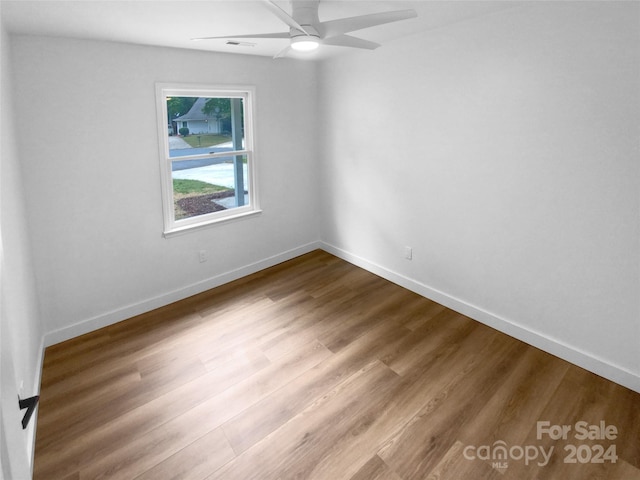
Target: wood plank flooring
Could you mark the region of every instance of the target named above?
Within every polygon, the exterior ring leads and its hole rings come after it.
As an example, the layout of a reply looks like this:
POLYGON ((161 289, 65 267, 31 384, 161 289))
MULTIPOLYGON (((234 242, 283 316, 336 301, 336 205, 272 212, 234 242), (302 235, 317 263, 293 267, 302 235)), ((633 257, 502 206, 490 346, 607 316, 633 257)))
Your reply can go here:
POLYGON ((34 478, 43 480, 130 479, 255 480, 282 479, 358 480, 477 479, 640 479, 640 395, 498 332, 319 250, 189 299, 46 349, 37 427, 34 478), (616 439, 575 439, 577 421, 600 427, 602 421, 617 428, 616 439), (538 433, 537 421, 571 428, 565 440, 538 433))

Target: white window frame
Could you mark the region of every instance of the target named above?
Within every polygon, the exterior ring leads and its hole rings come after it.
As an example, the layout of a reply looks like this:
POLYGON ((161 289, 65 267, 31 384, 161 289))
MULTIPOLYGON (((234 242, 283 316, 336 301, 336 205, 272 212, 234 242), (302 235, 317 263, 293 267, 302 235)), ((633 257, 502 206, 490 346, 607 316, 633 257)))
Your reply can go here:
POLYGON ((203 227, 260 213, 258 201, 258 194, 255 163, 256 159, 254 144, 255 146, 255 87, 244 85, 194 85, 158 83, 156 87, 158 131, 160 148, 160 163, 163 209, 164 232, 165 237, 203 227), (168 116, 166 99, 171 96, 180 97, 209 97, 242 98, 244 102, 244 144, 243 149, 230 152, 204 154, 175 157, 170 157, 167 123, 168 116), (239 156, 247 156, 247 177, 244 182, 249 192, 249 203, 245 205, 224 210, 177 220, 175 218, 175 212, 172 170, 172 162, 177 161, 220 157, 239 156))

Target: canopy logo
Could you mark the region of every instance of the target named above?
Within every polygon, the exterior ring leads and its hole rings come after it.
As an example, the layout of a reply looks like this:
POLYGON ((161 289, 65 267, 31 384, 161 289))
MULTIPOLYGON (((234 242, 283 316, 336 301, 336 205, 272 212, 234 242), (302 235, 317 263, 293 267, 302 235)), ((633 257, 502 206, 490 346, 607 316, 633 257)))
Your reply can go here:
MULTIPOLYGON (((509 446, 504 440, 497 440, 493 444, 477 446, 469 445, 464 448, 463 455, 467 460, 478 460, 490 462, 493 468, 501 470, 508 468, 509 462, 518 461, 523 461, 526 466, 536 464, 541 467, 548 465, 554 453, 555 446, 517 445, 509 446)), ((585 421, 579 421, 571 425, 557 425, 547 421, 537 421, 536 426, 536 439, 540 441, 573 441, 599 441, 610 442, 618 437, 618 428, 613 425, 607 425, 605 421, 601 421, 597 424, 590 424, 585 421)), ((563 463, 616 463, 618 458, 615 444, 604 445, 591 443, 578 445, 571 443, 567 443, 563 445, 564 458, 563 463)))
POLYGON ((491 462, 493 468, 503 469, 507 468, 509 461, 518 461, 523 460, 526 466, 535 461, 538 466, 546 466, 549 462, 554 450, 554 446, 549 447, 548 450, 541 446, 530 445, 522 446, 516 445, 509 447, 506 442, 499 440, 490 445, 472 446, 466 446, 463 451, 464 457, 468 460, 473 460, 477 459, 491 462))

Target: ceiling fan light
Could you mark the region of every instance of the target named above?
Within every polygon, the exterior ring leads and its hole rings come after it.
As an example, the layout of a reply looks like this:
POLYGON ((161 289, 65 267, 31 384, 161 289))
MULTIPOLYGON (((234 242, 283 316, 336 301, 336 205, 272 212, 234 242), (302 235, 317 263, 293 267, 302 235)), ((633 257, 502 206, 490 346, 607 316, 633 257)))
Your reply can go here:
POLYGON ((291 48, 297 51, 306 52, 313 51, 319 47, 319 41, 316 37, 312 36, 299 36, 291 39, 291 48))

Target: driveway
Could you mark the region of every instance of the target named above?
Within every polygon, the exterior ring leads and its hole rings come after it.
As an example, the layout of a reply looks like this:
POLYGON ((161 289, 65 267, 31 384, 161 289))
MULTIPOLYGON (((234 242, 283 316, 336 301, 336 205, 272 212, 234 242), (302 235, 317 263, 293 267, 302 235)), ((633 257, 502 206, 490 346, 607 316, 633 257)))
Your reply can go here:
POLYGON ((191 146, 181 137, 177 136, 173 135, 175 136, 169 136, 168 139, 168 145, 170 150, 175 150, 180 149, 191 148, 191 146))

